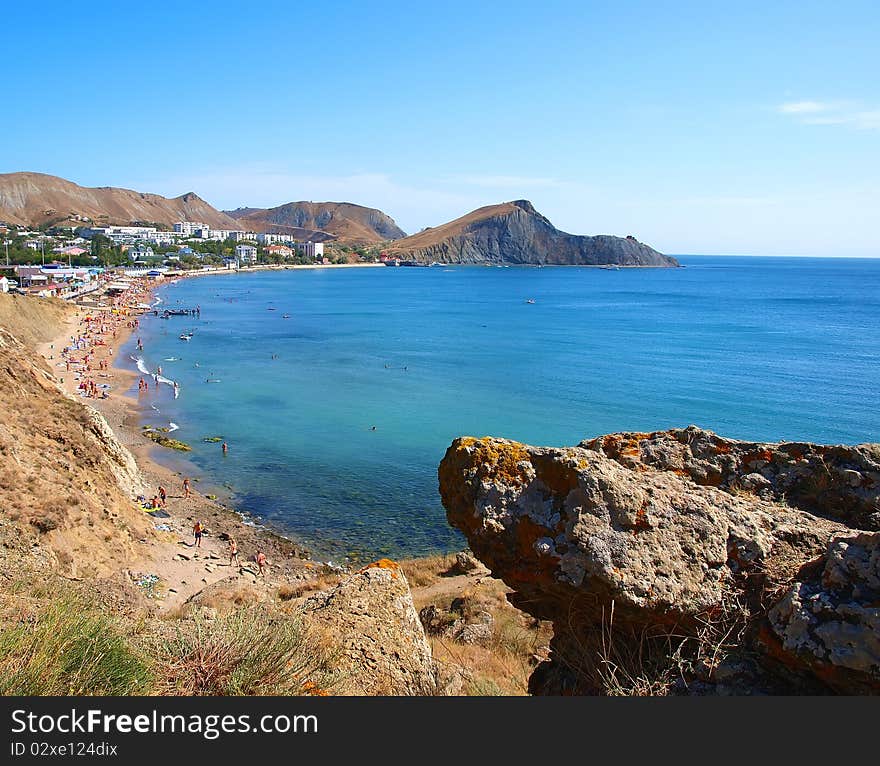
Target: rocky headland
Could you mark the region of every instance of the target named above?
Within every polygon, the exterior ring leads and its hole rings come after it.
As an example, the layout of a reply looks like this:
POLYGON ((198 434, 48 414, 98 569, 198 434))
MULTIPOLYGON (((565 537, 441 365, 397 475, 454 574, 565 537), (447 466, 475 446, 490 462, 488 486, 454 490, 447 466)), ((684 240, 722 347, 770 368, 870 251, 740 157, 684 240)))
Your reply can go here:
POLYGON ((631 237, 573 235, 559 230, 527 200, 517 200, 479 209, 438 227, 430 228, 391 243, 385 251, 387 255, 410 260, 456 264, 503 263, 525 265, 565 265, 667 267, 679 266, 678 262, 631 237))

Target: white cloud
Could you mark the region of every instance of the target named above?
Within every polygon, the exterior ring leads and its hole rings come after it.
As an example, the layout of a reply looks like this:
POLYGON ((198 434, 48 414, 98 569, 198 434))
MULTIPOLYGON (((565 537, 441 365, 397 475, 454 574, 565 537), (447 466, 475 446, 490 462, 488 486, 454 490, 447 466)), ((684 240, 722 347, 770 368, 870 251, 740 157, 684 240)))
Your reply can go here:
POLYGON ((880 130, 880 109, 874 108, 867 109, 860 105, 849 102, 796 101, 780 104, 775 111, 794 118, 800 123, 806 125, 847 126, 860 130, 880 130))
POLYGON ((831 104, 822 102, 812 101, 800 101, 796 102, 790 102, 781 104, 778 108, 779 112, 785 114, 810 114, 827 111, 833 108, 831 104))

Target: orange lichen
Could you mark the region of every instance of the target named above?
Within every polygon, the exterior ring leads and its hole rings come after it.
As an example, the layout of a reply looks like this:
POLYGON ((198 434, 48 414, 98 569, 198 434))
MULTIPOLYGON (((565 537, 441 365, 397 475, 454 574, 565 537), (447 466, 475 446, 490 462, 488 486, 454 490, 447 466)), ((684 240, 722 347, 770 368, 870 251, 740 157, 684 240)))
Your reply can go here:
POLYGON ((763 449, 748 453, 742 457, 742 463, 746 465, 759 460, 767 462, 771 462, 773 458, 773 454, 768 448, 763 449))
POLYGON ((330 696, 330 692, 318 686, 311 681, 306 680, 302 685, 302 688, 305 694, 312 696, 330 696))
POLYGON ((390 571, 392 578, 396 579, 401 566, 396 562, 389 559, 383 558, 369 564, 361 569, 358 573, 362 573, 372 568, 378 568, 390 571))
POLYGON ((491 480, 521 485, 526 483, 528 478, 526 466, 530 465, 530 455, 522 444, 510 441, 487 438, 481 440, 469 439, 470 443, 466 445, 462 442, 462 446, 471 446, 473 453, 470 462, 475 466, 478 476, 484 480, 491 480))
POLYGON ((638 531, 650 528, 647 516, 648 501, 644 501, 638 511, 637 510, 634 526, 634 531, 638 531))

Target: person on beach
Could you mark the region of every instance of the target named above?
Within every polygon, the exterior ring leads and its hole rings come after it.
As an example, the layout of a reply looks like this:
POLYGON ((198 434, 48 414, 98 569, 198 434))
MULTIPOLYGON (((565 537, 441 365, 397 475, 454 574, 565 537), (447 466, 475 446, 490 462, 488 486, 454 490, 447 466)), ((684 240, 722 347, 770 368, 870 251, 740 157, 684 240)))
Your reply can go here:
POLYGON ((188 477, 185 477, 183 483, 184 499, 189 498, 191 493, 190 488, 190 481, 188 477))
POLYGON ((200 521, 196 520, 193 527, 194 543, 194 547, 200 547, 201 543, 203 528, 200 521))
POLYGON ((232 566, 233 562, 238 563, 238 547, 237 542, 234 537, 230 537, 229 542, 229 566, 232 566))
POLYGON ((265 576, 265 568, 267 561, 267 559, 263 551, 258 551, 256 558, 256 562, 259 570, 259 574, 265 576))

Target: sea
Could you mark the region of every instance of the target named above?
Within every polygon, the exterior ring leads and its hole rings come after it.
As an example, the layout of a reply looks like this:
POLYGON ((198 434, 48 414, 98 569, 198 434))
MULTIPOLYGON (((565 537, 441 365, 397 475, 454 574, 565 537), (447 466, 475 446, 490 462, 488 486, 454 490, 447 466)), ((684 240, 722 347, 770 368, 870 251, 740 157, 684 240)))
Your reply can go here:
POLYGON ((193 448, 191 454, 156 448, 156 458, 196 477, 203 492, 213 492, 257 524, 266 525, 301 542, 317 559, 350 564, 381 556, 400 557, 460 549, 464 541, 447 525, 438 492, 437 467, 452 439, 462 435, 506 437, 537 445, 571 445, 606 432, 665 429, 695 424, 733 438, 851 443, 880 440, 880 259, 679 256, 682 269, 610 269, 567 267, 338 268, 245 273, 182 280, 158 289, 156 310, 199 307, 199 316, 145 317, 120 356, 133 369, 153 373, 161 366, 164 383, 139 396, 144 423, 167 428, 193 448))

